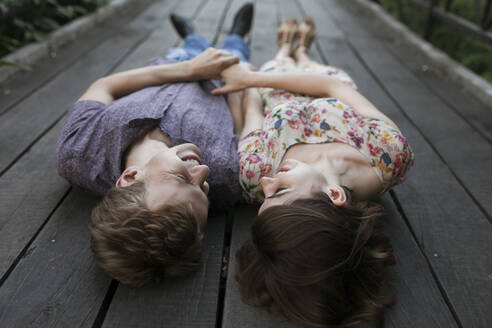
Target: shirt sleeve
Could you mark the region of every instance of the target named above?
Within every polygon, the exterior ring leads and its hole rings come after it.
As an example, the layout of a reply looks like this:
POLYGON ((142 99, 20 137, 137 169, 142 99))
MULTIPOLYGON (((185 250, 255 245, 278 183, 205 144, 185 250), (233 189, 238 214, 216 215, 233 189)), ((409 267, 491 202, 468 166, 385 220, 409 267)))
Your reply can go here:
POLYGON ((57 166, 59 174, 70 182, 84 188, 99 193, 104 193, 104 190, 95 190, 95 184, 91 182, 87 168, 93 165, 98 166, 91 162, 98 158, 91 153, 91 150, 98 149, 98 145, 92 143, 99 141, 95 128, 102 119, 103 113, 106 105, 100 102, 91 100, 84 100, 75 103, 69 111, 67 120, 63 128, 57 143, 56 155, 57 159, 57 166))
POLYGON ((243 190, 243 195, 246 201, 250 203, 263 201, 264 197, 260 184, 260 178, 267 175, 272 169, 272 165, 266 163, 264 142, 263 137, 263 131, 259 129, 252 132, 239 141, 238 147, 239 165, 239 178, 240 184, 243 190))

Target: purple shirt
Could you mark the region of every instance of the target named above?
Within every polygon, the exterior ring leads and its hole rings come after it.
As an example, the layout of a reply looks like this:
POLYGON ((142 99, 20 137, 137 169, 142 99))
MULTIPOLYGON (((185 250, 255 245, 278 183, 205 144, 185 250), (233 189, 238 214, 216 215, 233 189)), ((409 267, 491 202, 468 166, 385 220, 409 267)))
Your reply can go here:
MULTIPOLYGON (((169 136, 172 146, 186 142, 196 144, 201 150, 202 163, 210 167, 210 175, 207 180, 210 185, 209 199, 213 208, 227 208, 240 199, 241 191, 238 179, 237 139, 233 134, 233 121, 224 96, 210 96, 210 91, 219 86, 217 81, 200 81, 202 82, 173 83, 155 87, 149 87, 116 100, 107 105, 97 101, 87 100, 76 102, 71 108, 57 144, 57 165, 59 174, 74 184, 100 194, 104 194, 114 185, 124 169, 123 163, 125 152, 135 139, 156 126, 169 136)), ((169 63, 171 60, 159 59, 151 64, 169 63)))

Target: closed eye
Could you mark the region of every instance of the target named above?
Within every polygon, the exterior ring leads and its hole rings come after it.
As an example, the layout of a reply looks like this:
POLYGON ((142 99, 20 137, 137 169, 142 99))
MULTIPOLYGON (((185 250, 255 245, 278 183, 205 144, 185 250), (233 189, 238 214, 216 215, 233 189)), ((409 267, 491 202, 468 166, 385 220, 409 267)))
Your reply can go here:
POLYGON ((189 177, 185 175, 178 173, 174 173, 173 175, 175 176, 180 180, 187 184, 193 184, 189 177))
POLYGON ((286 188, 278 188, 274 194, 266 198, 269 199, 276 198, 284 195, 292 191, 286 188))

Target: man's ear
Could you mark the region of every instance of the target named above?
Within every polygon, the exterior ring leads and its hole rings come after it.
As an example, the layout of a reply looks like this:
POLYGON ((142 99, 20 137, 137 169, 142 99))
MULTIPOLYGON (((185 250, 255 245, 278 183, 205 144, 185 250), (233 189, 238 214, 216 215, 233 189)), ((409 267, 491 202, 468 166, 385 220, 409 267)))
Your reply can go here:
POLYGON ((140 170, 135 166, 131 166, 127 168, 126 168, 120 176, 116 183, 117 188, 118 187, 126 187, 131 185, 137 181, 137 177, 141 174, 140 170))
POLYGON ((345 205, 347 200, 347 196, 344 189, 340 186, 335 184, 330 184, 332 185, 328 185, 324 191, 328 194, 334 205, 339 206, 343 206, 345 205))

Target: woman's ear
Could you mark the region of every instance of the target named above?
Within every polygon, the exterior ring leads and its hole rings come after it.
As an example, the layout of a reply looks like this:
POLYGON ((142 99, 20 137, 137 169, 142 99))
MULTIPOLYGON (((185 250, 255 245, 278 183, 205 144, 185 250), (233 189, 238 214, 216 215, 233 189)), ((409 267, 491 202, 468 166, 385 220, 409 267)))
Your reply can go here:
POLYGON ((343 206, 345 205, 347 200, 347 196, 343 187, 340 186, 335 184, 330 184, 332 185, 328 185, 324 191, 328 194, 334 205, 339 206, 343 206))
POLYGON ((137 181, 137 176, 141 175, 140 174, 140 170, 135 166, 131 166, 127 168, 126 168, 120 176, 116 183, 117 188, 118 187, 126 187, 131 185, 137 181))

